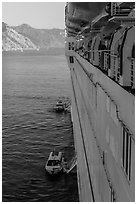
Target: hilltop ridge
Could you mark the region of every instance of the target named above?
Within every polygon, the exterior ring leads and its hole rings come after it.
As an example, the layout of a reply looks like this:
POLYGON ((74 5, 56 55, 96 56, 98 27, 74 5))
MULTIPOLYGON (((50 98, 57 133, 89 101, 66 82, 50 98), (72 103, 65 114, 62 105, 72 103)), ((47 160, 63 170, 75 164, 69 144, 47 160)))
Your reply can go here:
POLYGON ((4 51, 21 50, 19 51, 30 50, 38 50, 43 49, 47 50, 55 48, 64 49, 64 44, 65 40, 64 31, 63 29, 59 29, 55 28, 51 29, 39 29, 33 28, 27 24, 23 24, 18 26, 9 26, 5 23, 3 21, 2 26, 2 50, 4 51))

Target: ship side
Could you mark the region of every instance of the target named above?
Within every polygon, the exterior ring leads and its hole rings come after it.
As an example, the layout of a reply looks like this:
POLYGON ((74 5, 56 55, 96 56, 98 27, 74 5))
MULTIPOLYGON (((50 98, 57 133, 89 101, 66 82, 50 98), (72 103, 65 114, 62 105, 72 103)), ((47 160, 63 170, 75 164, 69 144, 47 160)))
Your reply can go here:
POLYGON ((66 35, 66 56, 68 65, 70 70, 72 93, 72 111, 75 147, 77 155, 77 173, 79 193, 79 200, 85 202, 106 202, 121 201, 126 202, 135 201, 135 109, 135 57, 135 25, 134 27, 135 18, 134 14, 135 8, 134 2, 118 3, 110 2, 112 3, 80 3, 76 2, 72 3, 66 3, 65 13, 66 35))

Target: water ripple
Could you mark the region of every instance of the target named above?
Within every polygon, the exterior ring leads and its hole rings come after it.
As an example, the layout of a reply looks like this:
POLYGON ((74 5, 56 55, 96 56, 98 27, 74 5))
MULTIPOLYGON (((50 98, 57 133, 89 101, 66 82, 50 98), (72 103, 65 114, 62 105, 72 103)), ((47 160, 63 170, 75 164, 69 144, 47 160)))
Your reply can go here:
POLYGON ((68 87, 69 81, 69 71, 67 79, 67 72, 65 68, 67 66, 64 57, 56 58, 55 63, 52 56, 52 58, 44 56, 30 56, 25 57, 19 56, 17 57, 13 56, 3 58, 3 105, 2 142, 3 146, 2 151, 3 154, 2 159, 2 175, 3 183, 2 190, 3 202, 51 202, 53 201, 58 202, 63 201, 65 202, 78 201, 77 178, 70 175, 67 179, 66 175, 62 175, 53 180, 47 176, 44 167, 50 152, 55 148, 64 152, 68 161, 70 161, 74 153, 74 145, 72 131, 72 125, 70 119, 70 114, 58 114, 53 111, 53 107, 58 99, 58 96, 62 96, 65 101, 69 100, 70 91, 68 87), (57 80, 50 80, 54 78, 57 80))

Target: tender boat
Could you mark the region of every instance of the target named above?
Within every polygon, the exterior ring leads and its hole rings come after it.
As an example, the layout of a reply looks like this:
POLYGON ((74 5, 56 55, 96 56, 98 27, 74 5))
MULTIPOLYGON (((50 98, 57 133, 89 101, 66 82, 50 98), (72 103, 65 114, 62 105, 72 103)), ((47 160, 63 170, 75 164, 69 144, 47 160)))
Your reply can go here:
POLYGON ((58 112, 62 112, 66 110, 66 104, 62 102, 64 101, 60 100, 56 103, 56 104, 54 108, 54 110, 58 112))
POLYGON ((50 174, 53 175, 60 173, 62 170, 63 172, 64 164, 64 160, 63 153, 61 152, 54 151, 52 152, 51 152, 45 166, 46 171, 50 174))

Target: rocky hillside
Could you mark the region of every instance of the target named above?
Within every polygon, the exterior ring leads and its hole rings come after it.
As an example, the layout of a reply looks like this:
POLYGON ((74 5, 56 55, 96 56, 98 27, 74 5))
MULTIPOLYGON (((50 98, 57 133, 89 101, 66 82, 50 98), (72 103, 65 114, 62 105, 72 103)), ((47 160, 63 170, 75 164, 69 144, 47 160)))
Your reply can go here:
POLYGON ((29 38, 25 36, 20 34, 11 27, 4 23, 2 23, 2 50, 5 51, 11 51, 15 50, 13 51, 21 50, 19 51, 28 50, 38 50, 38 47, 33 43, 32 42, 29 38))
POLYGON ((26 24, 23 24, 19 26, 13 27, 9 26, 3 22, 2 25, 2 49, 3 51, 20 50, 22 51, 27 50, 50 50, 56 48, 56 49, 60 49, 64 48, 64 40, 65 42, 64 34, 64 30, 62 29, 39 29, 33 28, 30 26, 26 24))
POLYGON ((40 48, 47 48, 45 49, 54 48, 63 48, 64 46, 64 40, 65 42, 64 34, 64 30, 62 29, 39 29, 33 28, 30 26, 26 24, 22 24, 22 25, 14 27, 13 27, 15 30, 16 31, 22 35, 29 38, 34 44, 40 48))

